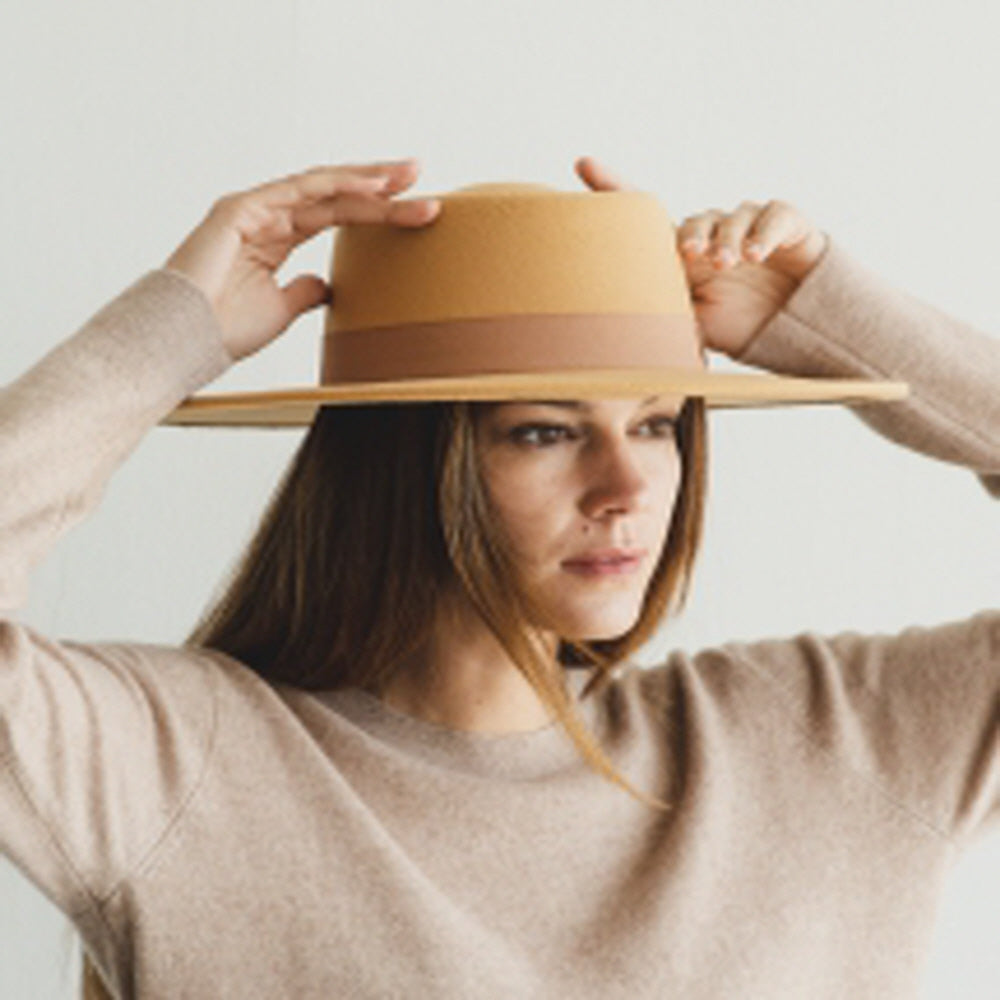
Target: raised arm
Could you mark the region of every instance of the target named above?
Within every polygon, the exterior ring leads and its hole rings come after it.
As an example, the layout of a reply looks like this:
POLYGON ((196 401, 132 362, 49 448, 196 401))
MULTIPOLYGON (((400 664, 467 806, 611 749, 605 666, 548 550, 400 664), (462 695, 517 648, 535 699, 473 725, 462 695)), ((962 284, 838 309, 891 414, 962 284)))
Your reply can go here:
POLYGON ((390 221, 402 225, 420 225, 434 218, 425 201, 393 202, 391 196, 413 183, 417 172, 412 160, 394 164, 322 167, 220 198, 163 267, 144 275, 0 393, 0 572, 0 616, 12 614, 25 600, 28 575, 61 533, 86 516, 97 503, 110 476, 149 431, 184 398, 281 335, 298 316, 329 301, 329 288, 319 275, 301 275, 282 288, 275 275, 293 249, 326 228, 345 223, 390 221))
MULTIPOLYGON (((730 212, 712 209, 689 216, 677 229, 676 237, 691 291, 692 304, 707 346, 738 361, 778 373, 804 377, 883 378, 908 382, 912 393, 903 401, 850 406, 854 413, 882 435, 926 455, 965 466, 977 474, 990 495, 1000 498, 1000 340, 891 285, 849 256, 838 244, 789 203, 775 199, 764 204, 746 200, 730 212)), ((577 170, 588 185, 600 191, 629 188, 603 166, 587 158, 577 161, 577 170)))
POLYGON ((851 407, 858 417, 885 437, 931 457, 970 468, 993 497, 1000 498, 1000 337, 989 335, 902 290, 895 288, 849 255, 832 239, 820 260, 781 309, 735 357, 739 361, 783 373, 843 377, 885 377, 909 382, 910 397, 893 403, 851 407))
POLYGON ((72 915, 82 913, 113 888, 160 835, 205 766, 211 742, 216 667, 208 654, 138 643, 80 643, 50 639, 14 619, 26 597, 30 573, 64 533, 95 509, 110 477, 151 429, 183 399, 238 361, 274 340, 302 313, 328 301, 328 288, 320 276, 303 275, 281 288, 275 274, 293 248, 326 228, 349 221, 420 225, 434 217, 425 202, 389 200, 416 178, 416 164, 403 163, 323 167, 220 199, 164 266, 146 273, 0 393, 0 847, 55 904, 72 915))

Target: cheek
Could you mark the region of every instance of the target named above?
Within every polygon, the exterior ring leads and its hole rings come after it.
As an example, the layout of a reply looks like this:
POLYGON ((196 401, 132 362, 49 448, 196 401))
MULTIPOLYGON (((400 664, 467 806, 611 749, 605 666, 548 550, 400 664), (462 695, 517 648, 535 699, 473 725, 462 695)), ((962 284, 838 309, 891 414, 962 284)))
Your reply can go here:
POLYGON ((551 470, 543 469, 540 463, 533 467, 527 464, 514 468, 501 463, 484 468, 484 481, 499 519, 518 555, 528 560, 544 557, 545 551, 572 529, 575 508, 573 492, 563 479, 551 470))
MULTIPOLYGON (((561 558, 570 550, 578 546, 584 530, 585 518, 580 508, 586 491, 584 484, 575 477, 573 469, 554 462, 528 462, 495 460, 482 465, 485 484, 499 519, 518 556, 528 563, 545 563, 554 556, 561 558)), ((673 451, 669 457, 650 453, 640 463, 646 486, 646 495, 639 511, 631 518, 638 530, 637 542, 658 546, 665 540, 681 479, 680 453, 673 451)))
POLYGON ((662 522, 664 533, 669 523, 680 488, 682 477, 682 467, 679 453, 675 450, 667 461, 652 463, 646 474, 646 480, 649 485, 649 507, 662 522))

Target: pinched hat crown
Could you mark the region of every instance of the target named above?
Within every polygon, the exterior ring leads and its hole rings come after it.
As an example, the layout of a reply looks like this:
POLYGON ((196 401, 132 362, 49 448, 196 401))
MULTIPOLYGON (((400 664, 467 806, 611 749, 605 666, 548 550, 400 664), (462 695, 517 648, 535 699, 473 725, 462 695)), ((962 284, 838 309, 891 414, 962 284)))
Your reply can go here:
POLYGON ((716 373, 709 370, 670 216, 655 195, 639 191, 562 191, 532 182, 479 183, 434 196, 441 204, 437 216, 426 225, 350 224, 337 227, 331 262, 332 305, 327 311, 316 386, 196 396, 185 401, 162 423, 189 425, 300 426, 310 424, 319 406, 366 402, 533 398, 702 396, 710 407, 899 399, 907 393, 905 384, 864 380, 801 379, 769 374, 716 373))

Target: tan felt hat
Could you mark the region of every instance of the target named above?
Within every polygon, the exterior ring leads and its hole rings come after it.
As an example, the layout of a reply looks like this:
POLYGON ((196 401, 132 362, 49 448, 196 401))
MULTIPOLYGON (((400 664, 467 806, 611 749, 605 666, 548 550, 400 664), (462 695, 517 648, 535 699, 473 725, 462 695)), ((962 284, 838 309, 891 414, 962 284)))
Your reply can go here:
POLYGON ((442 204, 435 220, 413 229, 391 224, 353 224, 337 227, 332 257, 333 304, 327 309, 317 385, 191 396, 161 422, 170 426, 309 426, 319 406, 356 403, 466 400, 626 398, 656 396, 702 396, 710 408, 900 400, 908 394, 906 383, 710 372, 672 222, 658 198, 642 191, 562 191, 541 184, 512 182, 478 184, 420 198, 438 198, 442 204))

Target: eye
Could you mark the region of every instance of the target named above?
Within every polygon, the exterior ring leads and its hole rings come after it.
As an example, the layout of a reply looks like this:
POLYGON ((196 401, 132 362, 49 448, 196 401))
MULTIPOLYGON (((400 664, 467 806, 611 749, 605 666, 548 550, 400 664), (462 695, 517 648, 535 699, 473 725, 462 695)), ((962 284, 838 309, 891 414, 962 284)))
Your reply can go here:
POLYGON ((563 439, 569 440, 575 436, 574 430, 569 426, 560 424, 535 422, 523 424, 516 426, 509 431, 507 436, 513 443, 529 447, 544 447, 554 444, 563 439))
MULTIPOLYGON (((548 422, 534 422, 517 425, 508 431, 507 438, 515 444, 530 448, 543 448, 555 445, 562 441, 570 441, 580 438, 580 432, 575 428, 568 425, 548 422)), ((678 419, 670 416, 659 415, 647 419, 639 427, 638 436, 655 440, 667 440, 675 438, 678 426, 678 419)))
POLYGON ((642 426, 651 428, 652 432, 650 436, 657 438, 670 438, 676 436, 679 424, 678 418, 662 415, 649 418, 642 426))

